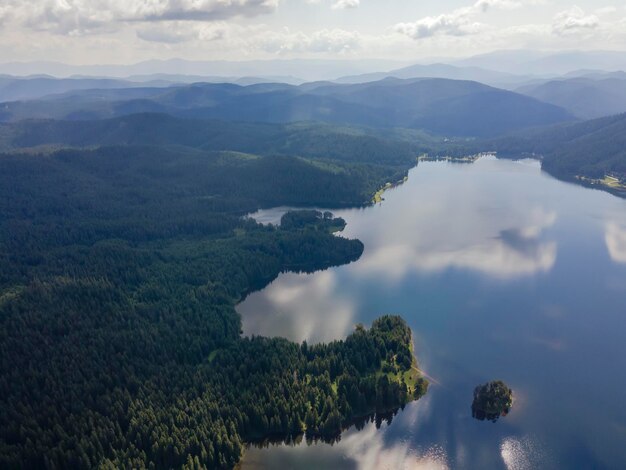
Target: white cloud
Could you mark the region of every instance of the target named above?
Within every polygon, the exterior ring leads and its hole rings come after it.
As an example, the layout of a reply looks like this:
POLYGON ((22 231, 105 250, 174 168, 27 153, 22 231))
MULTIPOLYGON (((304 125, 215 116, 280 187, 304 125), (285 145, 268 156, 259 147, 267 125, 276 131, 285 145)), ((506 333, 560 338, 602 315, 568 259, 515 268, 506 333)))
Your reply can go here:
POLYGON ((336 0, 332 7, 334 9, 348 9, 357 8, 360 4, 360 0, 336 0))
POLYGON ((594 13, 598 15, 609 15, 618 12, 618 9, 614 6, 606 6, 608 7, 603 7, 596 10, 594 13))
POLYGON ((485 13, 490 7, 499 8, 510 9, 519 8, 523 3, 517 0, 478 0, 474 5, 468 8, 475 10, 480 10, 485 13))
POLYGON ((67 35, 82 35, 105 29, 113 30, 119 27, 119 23, 177 21, 214 21, 237 17, 251 17, 273 12, 278 6, 280 0, 28 0, 24 1, 6 0, 0 8, 0 22, 4 18, 10 18, 33 30, 44 30, 67 35))
POLYGON ((455 10, 449 13, 442 14, 437 16, 428 16, 411 23, 399 23, 394 27, 395 31, 408 36, 414 39, 419 39, 431 37, 437 35, 461 36, 475 34, 484 30, 486 26, 472 19, 479 14, 487 12, 491 8, 498 8, 511 9, 520 7, 522 3, 518 1, 508 0, 478 0, 473 5, 455 10))
POLYGON ((47 30, 57 33, 73 36, 88 34, 95 31, 112 27, 111 23, 114 18, 112 10, 100 9, 101 3, 96 4, 78 0, 44 0, 37 2, 17 2, 9 0, 10 13, 13 18, 27 27, 36 30, 47 30))
POLYGON ((146 28, 137 30, 137 37, 145 41, 152 42, 156 42, 174 44, 191 41, 192 40, 197 39, 197 35, 195 31, 188 31, 184 32, 180 31, 168 31, 161 28, 146 28))
POLYGON ((382 2, 347 0, 0 0, 0 36, 4 46, 0 52, 0 60, 55 60, 69 62, 139 61, 149 58, 169 58, 175 56, 196 60, 209 59, 267 59, 275 55, 298 57, 344 57, 359 58, 386 57, 410 61, 420 57, 477 54, 497 49, 580 49, 580 38, 584 38, 586 49, 623 49, 626 45, 626 22, 622 6, 617 2, 618 10, 593 3, 589 0, 577 0, 582 9, 567 10, 556 16, 555 2, 544 0, 465 0, 467 6, 445 11, 445 1, 426 7, 423 2, 408 2, 401 0, 382 2), (406 5, 397 11, 412 11, 412 16, 393 16, 397 4, 406 5), (433 5, 444 5, 440 14, 425 14, 433 5), (351 13, 349 27, 345 23, 346 10, 351 13), (520 8, 514 15, 501 10, 520 8))
POLYGON ((284 28, 275 30, 263 25, 252 25, 244 26, 229 22, 212 22, 208 23, 196 22, 171 21, 154 24, 149 24, 137 30, 136 36, 146 42, 160 43, 174 45, 179 44, 183 47, 189 48, 191 43, 195 47, 201 47, 203 43, 214 41, 220 41, 220 50, 244 51, 255 53, 261 52, 273 55, 322 55, 327 54, 338 55, 347 55, 358 51, 376 41, 380 41, 380 37, 364 36, 357 32, 340 29, 323 29, 307 33, 284 28))
POLYGON ((211 20, 222 19, 239 16, 255 16, 272 12, 277 8, 279 0, 156 0, 149 2, 139 0, 125 1, 121 3, 130 6, 131 19, 146 20, 211 20))
POLYGON ((361 47, 361 37, 359 33, 347 31, 340 29, 324 29, 308 34, 300 32, 292 32, 286 28, 278 32, 268 31, 262 34, 258 37, 257 42, 266 52, 283 54, 290 53, 334 53, 345 54, 356 50, 361 47))
MULTIPOLYGON (((332 0, 331 9, 335 10, 350 9, 358 8, 360 5, 360 0, 332 0)), ((306 3, 311 4, 321 4, 323 0, 305 0, 306 3)))
POLYGON ((11 16, 12 10, 10 6, 8 5, 0 5, 0 25, 4 24, 11 16))
POLYGON ((592 30, 598 28, 600 25, 599 17, 593 14, 587 15, 579 6, 575 6, 570 9, 559 13, 555 16, 553 24, 553 32, 558 35, 562 35, 575 34, 592 30))
POLYGON ((440 34, 455 36, 461 36, 475 33, 481 30, 483 25, 476 22, 470 22, 466 16, 453 13, 451 14, 445 14, 434 17, 426 17, 415 22, 411 23, 399 23, 394 27, 395 31, 408 36, 414 39, 420 39, 429 37, 440 34))
POLYGON ((201 23, 197 22, 192 23, 176 21, 177 22, 167 22, 138 29, 136 33, 137 37, 145 41, 172 44, 182 43, 195 40, 202 41, 214 41, 224 39, 229 28, 227 24, 222 22, 201 23))

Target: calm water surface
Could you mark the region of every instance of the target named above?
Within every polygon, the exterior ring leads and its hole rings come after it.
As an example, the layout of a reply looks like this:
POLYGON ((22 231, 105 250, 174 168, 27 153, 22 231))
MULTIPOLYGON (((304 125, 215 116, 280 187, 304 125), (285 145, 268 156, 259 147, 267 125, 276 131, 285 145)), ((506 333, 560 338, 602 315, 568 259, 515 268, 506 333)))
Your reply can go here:
MULTIPOLYGON (((484 469, 526 469, 545 468, 574 469, 626 468, 626 202, 606 193, 560 182, 542 173, 537 163, 482 159, 473 164, 419 163, 406 184, 387 193, 381 206, 335 212, 349 223, 343 235, 361 239, 366 250, 359 262, 310 275, 284 274, 264 290, 253 294, 237 308, 243 317, 244 333, 286 337, 295 341, 319 342, 346 337, 358 321, 367 324, 384 313, 401 313, 414 331, 418 361, 432 379, 427 397, 406 407, 390 424, 347 430, 338 444, 284 445, 248 449, 242 468, 418 469, 423 468, 484 469), (470 408, 474 386, 492 379, 504 379, 514 390, 517 401, 510 415, 495 423, 472 420, 470 408)), ((282 209, 259 213, 265 223, 279 220, 282 209)))

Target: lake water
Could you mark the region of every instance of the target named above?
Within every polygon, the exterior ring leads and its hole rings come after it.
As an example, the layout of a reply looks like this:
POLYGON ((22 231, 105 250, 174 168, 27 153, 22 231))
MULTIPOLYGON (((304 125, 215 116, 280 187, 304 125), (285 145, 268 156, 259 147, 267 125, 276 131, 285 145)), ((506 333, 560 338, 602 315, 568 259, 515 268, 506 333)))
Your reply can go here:
MULTIPOLYGON (((359 321, 367 325, 384 313, 401 313, 413 329, 418 360, 432 382, 427 396, 400 412, 390 425, 367 425, 361 432, 350 428, 336 445, 305 443, 248 449, 241 468, 415 469, 428 468, 478 469, 577 469, 626 468, 626 202, 607 193, 557 181, 541 172, 538 162, 513 162, 484 158, 472 164, 422 163, 410 172, 409 182, 386 193, 383 204, 363 209, 334 211, 349 223, 343 235, 364 241, 365 252, 359 262, 310 275, 284 274, 264 290, 251 295, 239 307, 246 335, 283 336, 295 341, 326 341, 345 337, 359 321), (511 413, 495 423, 473 420, 470 408, 474 386, 493 379, 504 379, 513 389, 517 400, 511 413)), ((281 208, 257 214, 266 222, 280 220, 281 208)))

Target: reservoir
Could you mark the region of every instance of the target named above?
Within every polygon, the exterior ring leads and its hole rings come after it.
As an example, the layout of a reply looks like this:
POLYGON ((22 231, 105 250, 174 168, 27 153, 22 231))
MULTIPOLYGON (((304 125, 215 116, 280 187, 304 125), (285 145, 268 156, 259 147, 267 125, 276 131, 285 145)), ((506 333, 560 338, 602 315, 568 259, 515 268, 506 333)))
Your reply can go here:
MULTIPOLYGON (((359 322, 369 326, 380 314, 401 314, 413 330, 417 359, 431 382, 427 396, 409 405, 391 421, 347 430, 337 444, 303 442, 248 448, 241 468, 315 469, 520 469, 623 468, 626 458, 626 201, 603 192, 559 181, 542 172, 538 161, 512 161, 482 158, 473 163, 422 162, 410 172, 408 182, 385 193, 383 203, 371 207, 333 212, 348 222, 342 236, 360 239, 366 247, 363 256, 355 263, 312 274, 285 273, 263 290, 252 294, 238 306, 245 335, 282 336, 294 341, 325 342, 346 337, 359 322), (472 419, 471 406, 474 387, 492 379, 503 379, 514 391, 516 402, 510 414, 494 423, 472 419)), ((261 222, 278 222, 284 210, 279 208, 254 215, 261 222)))

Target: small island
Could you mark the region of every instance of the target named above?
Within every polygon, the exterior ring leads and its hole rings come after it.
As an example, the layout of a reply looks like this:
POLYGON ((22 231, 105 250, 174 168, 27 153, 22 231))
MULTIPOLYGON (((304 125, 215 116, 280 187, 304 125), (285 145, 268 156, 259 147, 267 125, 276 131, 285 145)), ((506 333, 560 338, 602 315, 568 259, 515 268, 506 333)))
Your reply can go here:
POLYGON ((488 420, 495 423, 501 416, 506 416, 510 410, 513 404, 513 391, 502 381, 499 380, 486 383, 475 388, 474 393, 474 397, 472 405, 472 415, 475 419, 483 421, 488 420))
POLYGON ((335 233, 343 231, 346 226, 346 221, 342 218, 336 217, 329 211, 322 212, 317 210, 293 210, 284 214, 281 219, 280 228, 288 230, 306 230, 304 229, 318 230, 330 233, 335 233))

